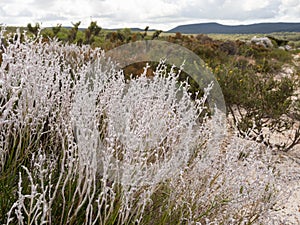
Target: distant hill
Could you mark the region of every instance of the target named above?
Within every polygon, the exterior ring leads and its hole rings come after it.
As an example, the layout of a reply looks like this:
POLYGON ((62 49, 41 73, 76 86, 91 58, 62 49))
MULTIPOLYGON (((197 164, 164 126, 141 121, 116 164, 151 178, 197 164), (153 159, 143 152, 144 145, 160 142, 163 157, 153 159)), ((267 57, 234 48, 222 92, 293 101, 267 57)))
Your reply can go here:
POLYGON ((224 25, 217 23, 198 23, 200 24, 195 24, 181 25, 174 28, 166 32, 173 33, 178 32, 188 34, 197 34, 201 33, 206 34, 212 33, 227 34, 245 34, 262 33, 285 32, 300 32, 300 23, 261 23, 246 25, 224 25))

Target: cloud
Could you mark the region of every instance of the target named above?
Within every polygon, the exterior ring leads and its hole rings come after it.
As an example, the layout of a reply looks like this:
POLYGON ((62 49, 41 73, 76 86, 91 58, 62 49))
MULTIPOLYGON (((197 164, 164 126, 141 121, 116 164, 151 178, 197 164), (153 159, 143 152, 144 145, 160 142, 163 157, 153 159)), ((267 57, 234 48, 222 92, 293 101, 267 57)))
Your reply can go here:
POLYGON ((42 15, 42 16, 37 18, 38 21, 50 21, 48 22, 57 21, 64 21, 68 19, 66 17, 51 13, 46 13, 48 14, 42 15))
POLYGON ((6 16, 6 13, 4 9, 0 6, 0 15, 4 16, 2 17, 6 16))
POLYGON ((298 20, 294 22, 300 22, 300 17, 299 19, 300 13, 300 0, 282 0, 280 5, 279 8, 279 13, 278 17, 283 19, 284 20, 291 20, 295 19, 298 20))
POLYGON ((212 21, 227 23, 244 23, 274 21, 283 21, 300 22, 300 0, 246 0, 242 1, 234 0, 151 0, 150 2, 145 0, 41 0, 1 0, 0 5, 0 22, 13 25, 25 25, 29 22, 41 22, 46 26, 56 25, 56 23, 61 23, 64 25, 71 25, 71 22, 82 21, 81 26, 87 26, 93 20, 97 20, 98 24, 103 27, 143 27, 147 25, 154 28, 163 29, 169 29, 180 24, 204 22, 214 22, 212 21))
POLYGON ((271 3, 270 1, 257 1, 247 0, 243 1, 235 0, 228 0, 224 1, 220 0, 212 0, 208 1, 202 0, 193 2, 193 4, 188 4, 183 7, 179 15, 185 18, 195 18, 209 20, 237 20, 241 21, 273 18, 276 14, 276 10, 278 7, 278 3, 277 5, 275 0, 271 3))
POLYGON ((56 6, 59 1, 60 0, 32 0, 34 1, 30 4, 32 8, 41 10, 42 11, 49 11, 54 10, 56 6))

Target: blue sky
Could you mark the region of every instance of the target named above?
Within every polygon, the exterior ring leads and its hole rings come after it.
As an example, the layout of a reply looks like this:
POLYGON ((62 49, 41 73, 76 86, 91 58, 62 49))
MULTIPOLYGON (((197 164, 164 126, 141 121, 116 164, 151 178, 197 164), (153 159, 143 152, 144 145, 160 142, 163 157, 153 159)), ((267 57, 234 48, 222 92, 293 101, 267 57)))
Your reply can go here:
POLYGON ((166 30, 182 24, 205 22, 218 22, 224 24, 245 24, 261 22, 300 22, 300 0, 201 0, 0 0, 0 23, 7 25, 12 25, 25 26, 29 23, 39 22, 44 26, 54 26, 59 23, 65 26, 72 26, 71 22, 82 22, 81 27, 86 27, 92 21, 97 21, 98 25, 105 28, 136 27, 143 28, 148 25, 152 28, 166 30))

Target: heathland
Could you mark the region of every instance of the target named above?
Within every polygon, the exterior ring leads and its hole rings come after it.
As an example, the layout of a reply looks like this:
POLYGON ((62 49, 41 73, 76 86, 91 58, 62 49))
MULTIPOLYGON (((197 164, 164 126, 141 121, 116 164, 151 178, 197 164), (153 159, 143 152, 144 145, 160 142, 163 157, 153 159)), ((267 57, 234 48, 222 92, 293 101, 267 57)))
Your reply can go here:
MULTIPOLYGON (((283 224, 299 223, 299 208, 287 207, 290 211, 284 212, 282 205, 295 191, 299 176, 299 157, 300 129, 300 100, 299 96, 300 60, 300 33, 240 34, 198 34, 166 33, 154 30, 133 31, 127 28, 116 30, 104 30, 93 21, 87 29, 79 29, 80 21, 67 29, 60 25, 50 28, 40 29, 39 23, 18 29, 3 27, 1 31, 0 78, 0 224, 283 224), (154 62, 141 60, 121 68, 117 68, 117 62, 110 61, 106 53, 118 47, 136 42, 149 43, 153 40, 162 41, 186 48, 202 59, 194 65, 212 75, 220 87, 226 104, 226 110, 222 111, 208 103, 211 96, 212 87, 208 86, 204 89, 196 74, 186 74, 184 62, 178 65, 169 65, 166 60, 154 62), (282 158, 289 163, 290 168, 281 166, 282 158)), ((129 57, 131 52, 122 52, 124 58, 129 57)))

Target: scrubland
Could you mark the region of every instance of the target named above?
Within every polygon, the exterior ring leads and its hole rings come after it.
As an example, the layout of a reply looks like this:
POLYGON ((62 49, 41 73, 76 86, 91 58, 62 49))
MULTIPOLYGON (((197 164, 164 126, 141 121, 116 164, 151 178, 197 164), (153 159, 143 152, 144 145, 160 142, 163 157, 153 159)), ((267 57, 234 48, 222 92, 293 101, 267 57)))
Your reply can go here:
MULTIPOLYGON (((290 52, 276 48, 270 49, 238 41, 226 41, 214 40, 204 35, 190 37, 179 34, 161 37, 162 39, 188 48, 203 59, 207 68, 214 74, 222 89, 226 103, 227 113, 208 108, 209 88, 203 92, 193 78, 174 66, 161 62, 138 63, 132 68, 118 69, 116 64, 107 58, 104 51, 138 39, 140 34, 124 33, 124 39, 117 35, 103 39, 100 34, 92 33, 88 42, 78 42, 76 34, 71 41, 48 36, 13 34, 8 36, 2 29, 1 50, 0 88, 0 224, 272 224, 293 223, 281 213, 282 204, 289 199, 296 187, 287 181, 298 182, 297 167, 283 169, 278 162, 282 157, 289 158, 297 165, 297 156, 288 154, 298 148, 300 134, 299 119, 299 64, 296 49, 290 52), (100 39, 104 40, 100 49, 95 43, 100 39), (143 67, 140 74, 131 74, 141 69, 135 67, 143 67)), ((142 38, 152 39, 146 35, 142 38)))

